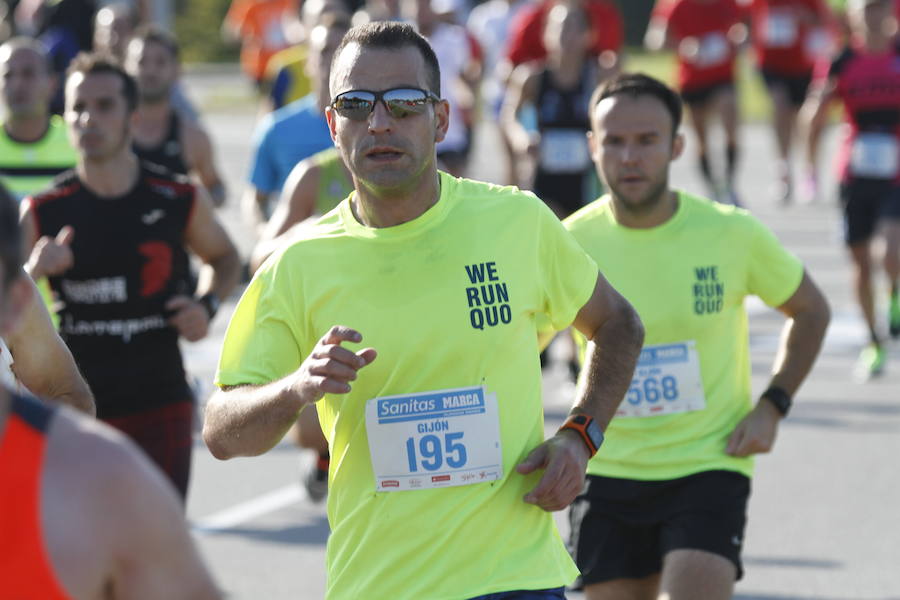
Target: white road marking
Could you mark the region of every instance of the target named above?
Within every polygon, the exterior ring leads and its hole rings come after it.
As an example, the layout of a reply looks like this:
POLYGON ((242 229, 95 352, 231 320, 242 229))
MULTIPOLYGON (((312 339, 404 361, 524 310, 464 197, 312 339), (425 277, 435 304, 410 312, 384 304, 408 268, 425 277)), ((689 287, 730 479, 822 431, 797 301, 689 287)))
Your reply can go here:
POLYGON ((193 523, 191 528, 194 533, 213 533, 234 528, 244 523, 285 507, 302 501, 307 498, 307 493, 300 484, 294 483, 223 510, 193 523))

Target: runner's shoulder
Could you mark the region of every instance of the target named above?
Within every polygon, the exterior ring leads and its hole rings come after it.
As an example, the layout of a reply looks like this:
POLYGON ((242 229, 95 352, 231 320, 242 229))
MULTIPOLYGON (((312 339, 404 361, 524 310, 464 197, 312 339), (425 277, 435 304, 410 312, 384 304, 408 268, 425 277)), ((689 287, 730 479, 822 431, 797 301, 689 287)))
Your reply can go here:
POLYGON ((140 165, 141 171, 141 176, 154 192, 166 198, 173 199, 177 197, 184 197, 193 198, 196 191, 196 187, 186 175, 176 173, 163 166, 145 161, 141 161, 140 165))
POLYGON ((71 197, 77 193, 83 187, 74 168, 62 172, 55 176, 49 186, 43 190, 30 196, 28 201, 33 208, 59 200, 71 197))
POLYGON ((441 184, 448 189, 442 190, 442 199, 450 201, 457 207, 461 207, 468 211, 479 212, 483 214, 499 211, 510 219, 519 218, 527 216, 531 217, 545 211, 549 211, 546 206, 533 192, 524 190, 512 185, 502 185, 453 176, 446 173, 441 172, 441 184))
POLYGON ((720 233, 716 235, 751 235, 760 228, 767 228, 759 219, 746 209, 729 204, 725 204, 678 190, 679 200, 689 212, 688 221, 691 227, 707 227, 720 233))

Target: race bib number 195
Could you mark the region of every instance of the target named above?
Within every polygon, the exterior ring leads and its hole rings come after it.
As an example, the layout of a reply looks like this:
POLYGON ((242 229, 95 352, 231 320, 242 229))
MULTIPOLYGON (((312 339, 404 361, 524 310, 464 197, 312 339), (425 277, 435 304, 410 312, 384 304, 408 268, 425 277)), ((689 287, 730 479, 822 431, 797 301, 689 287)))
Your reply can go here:
POLYGON ((630 388, 617 413, 616 417, 643 417, 692 411, 705 408, 705 398, 700 371, 699 359, 694 340, 662 345, 646 346, 641 353, 630 388))
POLYGON ((485 392, 483 386, 373 398, 366 403, 366 425, 375 480, 376 491, 399 491, 463 485, 495 480, 502 478, 502 457, 496 396, 485 392))

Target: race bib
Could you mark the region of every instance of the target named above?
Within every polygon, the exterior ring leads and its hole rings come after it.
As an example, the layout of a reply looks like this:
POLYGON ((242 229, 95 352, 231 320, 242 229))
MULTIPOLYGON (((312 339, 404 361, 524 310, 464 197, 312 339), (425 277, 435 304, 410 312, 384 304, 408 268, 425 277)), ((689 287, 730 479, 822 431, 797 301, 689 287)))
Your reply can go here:
POLYGON ((900 157, 897 138, 894 134, 869 132, 859 134, 854 141, 851 150, 850 166, 853 176, 880 179, 894 179, 898 173, 898 161, 900 157))
POLYGON ((809 31, 805 36, 804 51, 808 60, 815 61, 829 55, 833 50, 833 43, 830 33, 824 28, 818 27, 809 31))
POLYGON ((711 67, 719 65, 727 61, 730 54, 730 47, 725 35, 719 32, 708 34, 701 38, 696 58, 697 65, 701 67, 711 67))
POLYGON ((616 417, 644 417, 701 410, 705 408, 705 399, 700 371, 699 360, 694 340, 670 344, 647 346, 642 350, 628 393, 617 411, 616 417))
POLYGON ((765 43, 768 48, 787 48, 792 46, 796 43, 798 36, 798 29, 797 24, 793 16, 785 13, 773 12, 768 15, 765 28, 765 43))
POLYGON ((540 141, 540 168, 544 171, 550 173, 572 173, 584 171, 590 167, 591 159, 585 131, 576 129, 547 129, 542 133, 540 141))
POLYGON ((483 386, 423 392, 370 399, 366 405, 366 423, 376 491, 394 491, 456 486, 498 480, 503 474, 496 394, 487 394, 483 386))

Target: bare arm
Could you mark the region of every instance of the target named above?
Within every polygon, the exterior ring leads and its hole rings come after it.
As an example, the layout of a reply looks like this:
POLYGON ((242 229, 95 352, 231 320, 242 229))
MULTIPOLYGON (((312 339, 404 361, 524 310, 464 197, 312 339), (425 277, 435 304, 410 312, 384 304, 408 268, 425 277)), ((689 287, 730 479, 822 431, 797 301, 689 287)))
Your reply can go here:
POLYGON ((266 210, 269 200, 269 193, 259 190, 251 185, 245 190, 241 200, 242 212, 252 226, 260 232, 266 221, 266 210))
POLYGON ((294 423, 304 406, 322 399, 325 393, 344 394, 351 392, 350 382, 357 378, 357 372, 375 359, 375 349, 367 348, 355 353, 341 346, 342 341, 361 342, 362 336, 357 332, 345 327, 335 326, 329 330, 295 372, 275 382, 260 386, 249 385, 226 388, 213 394, 206 406, 203 434, 204 440, 214 456, 222 460, 238 456, 253 456, 265 453, 277 444, 294 423))
MULTIPOLYGON (((770 386, 780 388, 793 397, 811 369, 819 353, 830 318, 830 310, 826 299, 808 274, 804 273, 800 286, 787 302, 777 308, 789 318, 782 331, 780 347, 775 359, 770 386)), ((729 438, 727 452, 735 457, 770 451, 774 445, 778 424, 782 417, 773 404, 764 398, 760 398, 753 410, 741 422, 729 438)))
POLYGON ((313 160, 305 159, 294 167, 286 180, 279 203, 271 217, 264 227, 260 240, 251 254, 250 266, 253 273, 285 241, 291 228, 314 215, 319 182, 320 169, 313 160))
POLYGON ((224 206, 226 199, 226 189, 223 181, 215 165, 213 146, 207 132, 194 123, 183 122, 185 141, 190 167, 192 172, 209 193, 213 205, 218 208, 224 206))
MULTIPOLYGON (((598 274, 593 295, 577 315, 574 326, 590 340, 585 363, 587 371, 570 414, 586 414, 593 417, 603 431, 608 424, 628 389, 643 342, 643 326, 637 314, 628 302, 606 280, 602 274, 598 274)), ((584 441, 572 430, 558 433, 531 452, 517 468, 518 472, 524 474, 540 469, 546 470, 539 483, 524 499, 548 511, 560 510, 568 506, 582 490, 589 453, 584 441)))
MULTIPOLYGON (((186 244, 202 261, 204 265, 195 294, 198 298, 210 293, 220 300, 224 299, 234 288, 240 276, 240 263, 236 248, 215 215, 210 201, 202 187, 197 187, 193 213, 185 235, 186 244)), ((167 302, 166 308, 176 313, 168 321, 180 332, 178 333, 190 341, 196 341, 206 336, 210 319, 205 308, 196 299, 185 296, 175 296, 167 302)))
POLYGON ((23 277, 33 289, 31 299, 23 314, 19 324, 6 338, 13 360, 12 371, 25 387, 37 396, 68 405, 91 416, 97 412, 91 391, 81 375, 69 350, 54 328, 47 310, 37 289, 30 277, 23 277))
POLYGON ((47 550, 61 584, 72 598, 103 598, 113 600, 209 600, 221 598, 189 535, 182 505, 170 483, 132 442, 103 423, 77 416, 67 411, 60 411, 54 416, 49 434, 42 477, 42 522, 47 550), (85 551, 86 539, 90 541, 90 551, 85 551))
POLYGON ((520 65, 513 71, 504 95, 500 118, 501 122, 501 129, 515 159, 527 159, 532 151, 535 144, 531 135, 524 127, 518 119, 518 113, 527 103, 535 101, 537 94, 537 86, 539 82, 539 77, 530 65, 520 65))
POLYGON ((643 343, 644 331, 640 319, 629 302, 615 290, 603 276, 599 273, 594 293, 589 301, 578 314, 573 326, 590 340, 585 357, 586 372, 583 384, 570 414, 582 413, 592 416, 604 431, 628 390, 643 343))
POLYGON ((676 43, 667 23, 666 19, 655 17, 650 20, 644 39, 644 45, 649 51, 675 50, 676 43))
POLYGON ((834 96, 836 83, 831 77, 825 81, 816 84, 810 91, 800 111, 800 117, 801 129, 804 133, 807 166, 811 171, 815 172, 817 161, 817 153, 820 146, 822 134, 826 125, 829 105, 834 96))
POLYGON ((123 506, 120 522, 114 537, 114 562, 109 583, 113 598, 117 600, 154 600, 162 598, 174 600, 211 600, 223 598, 201 558, 188 532, 182 505, 168 483, 151 464, 131 458, 131 465, 118 471, 113 497, 118 499, 117 506, 123 506))

